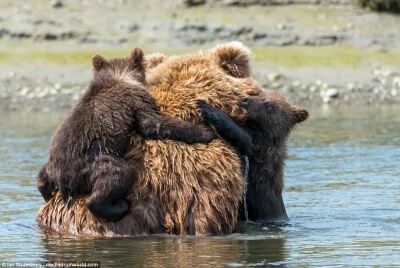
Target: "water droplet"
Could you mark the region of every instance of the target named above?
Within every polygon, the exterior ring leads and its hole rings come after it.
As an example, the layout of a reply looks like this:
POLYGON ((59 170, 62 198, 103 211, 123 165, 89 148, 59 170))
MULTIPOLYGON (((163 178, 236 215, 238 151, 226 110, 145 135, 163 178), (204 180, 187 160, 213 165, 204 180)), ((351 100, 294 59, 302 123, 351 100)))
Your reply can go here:
POLYGON ((248 156, 246 155, 244 159, 245 159, 245 174, 244 179, 245 177, 245 183, 243 193, 243 199, 245 215, 246 222, 250 221, 249 220, 248 213, 247 201, 246 199, 247 195, 247 191, 248 187, 247 188, 248 181, 249 163, 248 156))

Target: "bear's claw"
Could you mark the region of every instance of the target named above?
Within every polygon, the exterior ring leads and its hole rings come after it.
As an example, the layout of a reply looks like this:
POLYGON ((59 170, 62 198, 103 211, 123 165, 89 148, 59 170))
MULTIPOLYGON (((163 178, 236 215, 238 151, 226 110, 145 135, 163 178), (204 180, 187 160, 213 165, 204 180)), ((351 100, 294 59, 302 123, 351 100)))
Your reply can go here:
POLYGON ((202 117, 206 119, 209 119, 215 109, 215 108, 210 105, 204 100, 196 100, 196 110, 198 114, 202 117))

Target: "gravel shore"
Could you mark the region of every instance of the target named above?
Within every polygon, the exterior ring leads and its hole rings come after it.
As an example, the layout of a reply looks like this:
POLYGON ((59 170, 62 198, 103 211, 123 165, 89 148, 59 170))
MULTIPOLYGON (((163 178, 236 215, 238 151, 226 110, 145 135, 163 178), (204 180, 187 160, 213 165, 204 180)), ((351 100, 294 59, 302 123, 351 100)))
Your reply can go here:
POLYGON ((264 87, 278 90, 294 103, 304 105, 347 105, 400 104, 400 37, 398 29, 400 19, 398 15, 372 13, 354 6, 352 1, 313 1, 309 0, 281 1, 157 1, 115 1, 103 0, 39 1, 5 0, 0 3, 0 109, 13 110, 24 108, 39 110, 49 110, 71 107, 86 87, 91 75, 90 56, 96 53, 103 53, 107 56, 127 55, 134 46, 142 46, 147 54, 160 51, 170 55, 184 53, 212 47, 216 44, 237 40, 242 42, 254 51, 253 76, 264 87))
MULTIPOLYGON (((264 88, 274 89, 280 92, 292 102, 301 105, 309 106, 324 105, 367 105, 400 104, 400 73, 395 73, 389 70, 381 69, 374 70, 372 81, 367 84, 357 83, 350 82, 344 86, 329 84, 321 80, 317 80, 313 83, 308 83, 286 77, 282 73, 274 72, 267 73, 260 71, 254 73, 253 76, 264 88)), ((0 98, 1 108, 7 110, 19 110, 21 107, 30 109, 48 111, 62 108, 62 109, 71 107, 77 100, 87 86, 87 82, 71 83, 61 83, 52 81, 45 78, 38 78, 34 79, 30 77, 20 75, 13 72, 0 74, 0 98)))

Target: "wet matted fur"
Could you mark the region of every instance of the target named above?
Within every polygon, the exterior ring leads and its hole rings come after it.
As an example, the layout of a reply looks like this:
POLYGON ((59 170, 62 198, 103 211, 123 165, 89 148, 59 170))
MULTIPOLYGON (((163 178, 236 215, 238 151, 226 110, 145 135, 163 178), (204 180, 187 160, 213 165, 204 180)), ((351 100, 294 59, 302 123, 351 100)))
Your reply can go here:
MULTIPOLYGON (((187 234, 198 235, 215 235, 231 233, 236 223, 239 203, 242 199, 244 181, 241 162, 234 148, 222 139, 215 140, 208 144, 186 144, 182 142, 163 140, 146 140, 134 132, 125 159, 136 167, 138 179, 129 196, 130 212, 121 221, 114 223, 101 221, 95 218, 78 202, 69 207, 60 202, 58 195, 43 205, 37 217, 40 224, 62 232, 77 235, 105 236, 132 235, 147 233, 164 232, 183 235, 187 234)), ((149 91, 164 114, 195 123, 204 123, 203 119, 197 114, 194 100, 202 99, 228 114, 238 122, 243 121, 247 113, 239 103, 249 95, 256 95, 262 90, 256 82, 249 77, 249 51, 239 43, 230 43, 209 50, 187 55, 173 57, 168 59, 159 54, 148 58, 147 83, 149 91)))

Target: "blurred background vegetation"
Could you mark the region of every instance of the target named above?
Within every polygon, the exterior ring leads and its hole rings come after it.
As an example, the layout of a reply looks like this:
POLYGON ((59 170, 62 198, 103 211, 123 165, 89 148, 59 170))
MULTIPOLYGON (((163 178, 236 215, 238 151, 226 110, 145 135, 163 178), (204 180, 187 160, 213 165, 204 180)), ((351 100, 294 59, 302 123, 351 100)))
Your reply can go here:
POLYGON ((358 4, 362 7, 366 7, 372 9, 370 10, 379 11, 398 12, 400 12, 400 1, 398 0, 358 0, 358 4))

